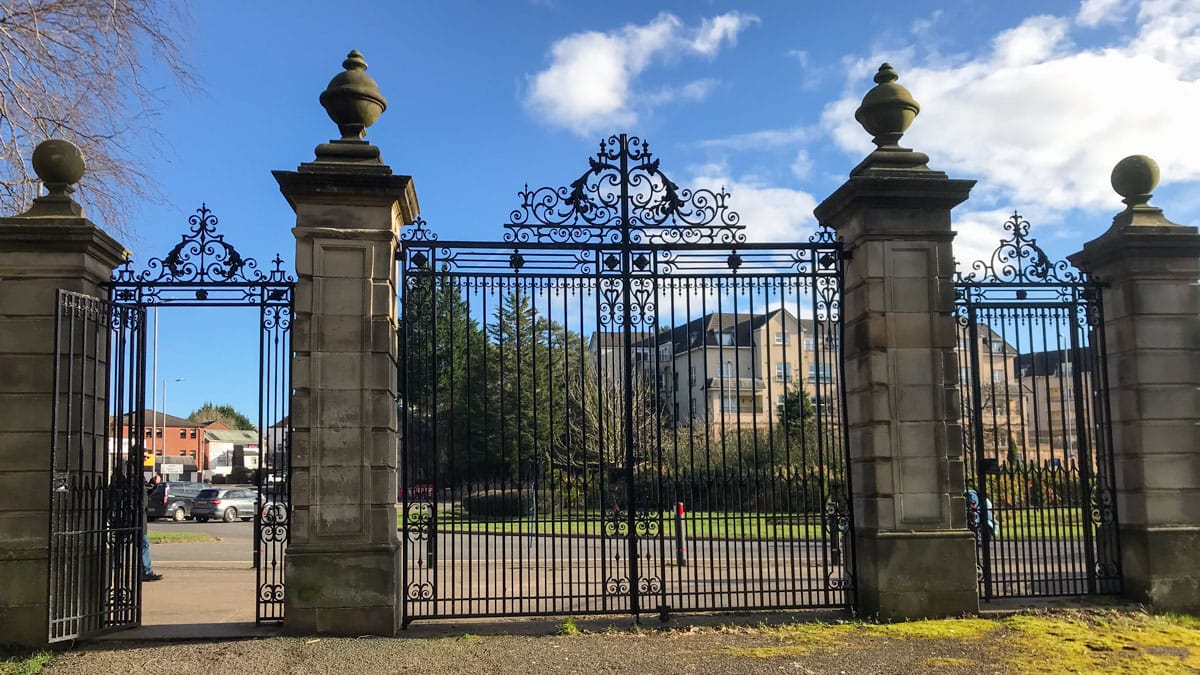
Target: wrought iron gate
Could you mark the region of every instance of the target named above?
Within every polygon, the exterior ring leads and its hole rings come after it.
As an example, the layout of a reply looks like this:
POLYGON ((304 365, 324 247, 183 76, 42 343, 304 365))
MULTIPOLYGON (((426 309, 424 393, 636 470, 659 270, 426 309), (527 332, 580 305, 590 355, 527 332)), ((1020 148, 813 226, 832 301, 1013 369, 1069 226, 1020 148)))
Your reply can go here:
POLYGON ((403 233, 401 249, 401 500, 405 618, 696 611, 723 609, 847 606, 853 587, 841 348, 842 247, 826 230, 807 244, 748 244, 724 191, 681 189, 664 175, 643 140, 619 134, 602 142, 587 171, 567 187, 525 189, 499 243, 441 241, 422 221, 403 233))
POLYGON ((988 261, 979 261, 956 282, 962 424, 967 472, 968 524, 977 537, 979 587, 982 598, 1120 593, 1121 585, 1101 287, 1064 261, 1052 262, 1029 235, 1030 224, 1016 213, 1003 226, 1013 237, 1003 240, 988 261))
POLYGON ((136 449, 145 381, 137 367, 145 361, 145 309, 60 290, 58 294, 54 341, 49 552, 49 643, 69 640, 106 630, 134 626, 140 622, 140 540, 144 515, 142 507, 141 453, 136 449), (129 420, 130 435, 125 437, 121 420, 129 420))
MULTIPOLYGON (((277 254, 269 270, 260 269, 256 259, 244 257, 216 231, 217 217, 204 204, 189 219, 189 229, 165 257, 149 259, 144 270, 134 271, 132 260, 127 260, 114 274, 109 286, 111 300, 137 307, 251 307, 259 310, 258 428, 260 461, 258 470, 253 472, 261 503, 254 515, 253 561, 256 568, 256 619, 259 623, 282 621, 284 604, 284 555, 290 529, 290 457, 291 329, 294 280, 283 268, 283 261, 277 254)), ((140 360, 128 365, 142 374, 137 381, 144 383, 145 350, 139 353, 140 360)), ((145 398, 143 389, 137 411, 141 415, 145 398)), ((140 443, 141 435, 131 436, 131 442, 140 443)))

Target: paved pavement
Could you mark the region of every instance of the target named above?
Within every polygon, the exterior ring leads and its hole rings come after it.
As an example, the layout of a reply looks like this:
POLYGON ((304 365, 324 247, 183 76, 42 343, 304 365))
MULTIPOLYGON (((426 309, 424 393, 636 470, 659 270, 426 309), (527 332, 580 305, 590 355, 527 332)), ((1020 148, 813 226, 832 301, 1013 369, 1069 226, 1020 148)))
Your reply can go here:
POLYGON ((157 521, 150 524, 150 531, 173 532, 200 532, 221 538, 219 542, 156 544, 151 547, 152 561, 156 571, 164 575, 163 580, 143 584, 143 626, 159 635, 166 626, 189 625, 188 637, 197 637, 213 634, 213 624, 249 623, 252 628, 255 616, 256 577, 252 564, 253 530, 252 523, 190 522, 157 521))

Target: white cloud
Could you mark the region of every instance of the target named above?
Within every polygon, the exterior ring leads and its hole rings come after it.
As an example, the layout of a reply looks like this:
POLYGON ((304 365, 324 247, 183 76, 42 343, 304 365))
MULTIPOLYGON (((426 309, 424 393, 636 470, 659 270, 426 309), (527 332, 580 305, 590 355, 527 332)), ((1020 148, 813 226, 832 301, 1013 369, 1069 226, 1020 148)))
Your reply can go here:
POLYGON ((723 188, 731 194, 727 204, 740 215, 740 224, 744 226, 747 242, 806 241, 817 225, 813 212, 817 200, 809 193, 792 189, 765 185, 751 178, 734 178, 726 165, 711 164, 695 168, 695 174, 689 184, 695 187, 716 190, 723 188))
POLYGON ((1094 27, 1102 23, 1117 24, 1126 18, 1127 0, 1083 0, 1075 19, 1081 26, 1094 27))
POLYGON ((811 175, 814 163, 809 153, 806 149, 800 149, 794 159, 790 167, 792 173, 798 180, 807 180, 811 175))
POLYGON ((703 148, 732 150, 737 151, 772 149, 808 142, 818 135, 819 130, 813 127, 794 127, 785 129, 771 129, 745 133, 714 139, 703 140, 698 145, 703 148))
POLYGON ((724 44, 735 44, 738 33, 759 20, 754 16, 732 12, 703 20, 697 28, 689 28, 673 14, 662 13, 645 25, 631 25, 604 33, 592 31, 572 34, 557 41, 550 48, 550 66, 529 78, 525 101, 530 110, 547 123, 587 136, 598 130, 630 126, 637 121, 638 107, 644 108, 675 100, 702 100, 716 87, 716 81, 705 79, 648 93, 638 91, 638 77, 654 62, 668 63, 683 56, 715 57, 724 44))
MULTIPOLYGON (((988 52, 948 66, 939 64, 910 67, 894 60, 902 80, 922 106, 920 115, 901 143, 930 154, 932 166, 962 177, 979 178, 986 194, 998 189, 1022 209, 1037 204, 1058 211, 1076 208, 1114 210, 1122 208, 1108 181, 1113 164, 1131 153, 1152 155, 1162 168, 1163 182, 1200 180, 1200 136, 1195 135, 1192 111, 1200 110, 1200 6, 1196 0, 1148 0, 1140 6, 1136 22, 1118 44, 1083 50, 1072 46, 1071 23, 1063 18, 1037 16, 996 36, 988 52)), ((868 137, 852 116, 870 82, 854 77, 854 93, 827 106, 821 118, 837 144, 859 158, 871 148, 868 137)), ((850 60, 846 68, 854 76, 862 71, 861 60, 850 60)))

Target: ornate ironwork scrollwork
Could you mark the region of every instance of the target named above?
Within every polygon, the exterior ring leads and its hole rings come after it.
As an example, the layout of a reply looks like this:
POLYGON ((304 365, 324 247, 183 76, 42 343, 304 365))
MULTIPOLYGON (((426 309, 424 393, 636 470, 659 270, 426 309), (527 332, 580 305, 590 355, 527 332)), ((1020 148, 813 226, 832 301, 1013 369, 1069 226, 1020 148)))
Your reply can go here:
POLYGON ((649 151, 649 143, 635 136, 618 134, 603 140, 595 157, 589 159, 589 168, 568 186, 526 188, 519 193, 523 203, 511 212, 504 240, 512 242, 658 244, 687 243, 739 243, 745 241, 739 215, 728 207, 729 192, 722 190, 680 188, 660 170, 660 161, 649 151))
POLYGON ((430 601, 434 599, 436 592, 435 585, 431 582, 426 581, 422 582, 412 582, 408 584, 406 593, 408 601, 430 601))
POLYGON ((434 531, 434 505, 429 502, 412 502, 407 505, 405 517, 405 531, 409 541, 416 542, 429 540, 434 531))
POLYGON ((1003 239, 987 261, 979 260, 972 263, 972 271, 958 275, 957 283, 1080 283, 1086 280, 1067 260, 1052 262, 1034 238, 1029 237, 1030 223, 1015 212, 1004 224, 1003 228, 1012 234, 1011 238, 1003 239))
POLYGON ((605 581, 605 591, 606 595, 618 595, 623 596, 629 594, 631 587, 629 579, 624 577, 608 577, 605 581))
POLYGON ((135 271, 132 259, 127 259, 114 271, 110 283, 113 299, 119 302, 135 302, 144 305, 204 301, 237 302, 251 304, 286 304, 290 302, 294 278, 284 268, 284 261, 278 254, 272 259, 270 269, 262 270, 255 258, 245 257, 216 230, 218 218, 203 204, 188 220, 190 229, 164 257, 148 259, 145 270, 135 271))

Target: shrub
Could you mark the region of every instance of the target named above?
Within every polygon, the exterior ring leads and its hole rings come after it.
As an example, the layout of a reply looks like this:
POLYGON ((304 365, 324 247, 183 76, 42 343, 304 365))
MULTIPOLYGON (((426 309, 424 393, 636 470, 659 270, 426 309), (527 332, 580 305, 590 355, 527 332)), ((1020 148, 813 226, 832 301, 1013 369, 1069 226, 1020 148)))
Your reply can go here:
POLYGON ((532 504, 532 495, 527 491, 512 489, 498 489, 471 493, 463 498, 461 504, 463 509, 472 516, 499 517, 518 517, 529 514, 532 504))

